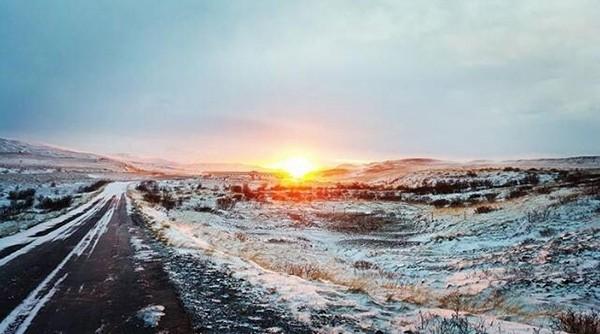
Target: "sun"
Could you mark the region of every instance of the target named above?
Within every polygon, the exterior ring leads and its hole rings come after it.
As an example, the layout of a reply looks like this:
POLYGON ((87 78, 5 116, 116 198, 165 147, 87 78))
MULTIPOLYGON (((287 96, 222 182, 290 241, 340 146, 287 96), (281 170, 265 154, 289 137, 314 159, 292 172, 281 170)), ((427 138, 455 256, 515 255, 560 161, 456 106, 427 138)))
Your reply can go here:
POLYGON ((278 163, 278 168, 284 171, 292 178, 297 180, 300 179, 305 178, 307 174, 315 170, 316 166, 312 162, 306 158, 302 157, 290 157, 278 163))

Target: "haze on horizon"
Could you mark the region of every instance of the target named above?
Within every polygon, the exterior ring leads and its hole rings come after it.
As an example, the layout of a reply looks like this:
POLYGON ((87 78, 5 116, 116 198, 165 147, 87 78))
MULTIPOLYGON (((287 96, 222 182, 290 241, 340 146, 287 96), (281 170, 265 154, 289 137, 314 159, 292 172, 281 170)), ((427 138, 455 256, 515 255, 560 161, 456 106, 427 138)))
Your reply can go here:
POLYGON ((391 159, 412 156, 426 156, 458 159, 585 155, 600 154, 600 5, 595 1, 428 1, 259 1, 0 1, 0 136, 108 154, 123 152, 189 162, 254 162, 272 160, 288 154, 301 154, 328 161, 391 159))

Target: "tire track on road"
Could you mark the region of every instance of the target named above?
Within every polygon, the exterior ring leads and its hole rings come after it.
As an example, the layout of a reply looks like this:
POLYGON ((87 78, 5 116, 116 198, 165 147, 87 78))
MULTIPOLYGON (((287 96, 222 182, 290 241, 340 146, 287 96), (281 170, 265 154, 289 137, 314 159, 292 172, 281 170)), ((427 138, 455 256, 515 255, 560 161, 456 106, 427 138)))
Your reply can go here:
POLYGON ((66 225, 49 234, 38 244, 39 239, 29 244, 25 250, 21 249, 19 254, 13 253, 7 261, 3 263, 0 275, 0 317, 6 317, 0 324, 0 332, 13 333, 9 329, 14 328, 13 324, 23 320, 24 311, 31 310, 32 302, 37 302, 47 286, 70 258, 84 250, 93 241, 92 237, 99 232, 98 227, 102 222, 109 221, 105 218, 113 213, 116 199, 110 198, 91 209, 89 214, 80 217, 80 221, 76 221, 70 225, 66 225))

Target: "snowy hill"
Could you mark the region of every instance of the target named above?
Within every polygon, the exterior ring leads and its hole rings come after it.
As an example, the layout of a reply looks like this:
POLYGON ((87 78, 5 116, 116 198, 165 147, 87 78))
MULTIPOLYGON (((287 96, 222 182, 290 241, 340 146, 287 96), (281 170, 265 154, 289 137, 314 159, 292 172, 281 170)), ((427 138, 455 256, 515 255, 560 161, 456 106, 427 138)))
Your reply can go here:
POLYGON ((52 168, 57 168, 81 171, 86 172, 128 172, 137 171, 135 168, 125 163, 106 157, 94 154, 74 151, 40 144, 31 144, 20 141, 0 138, 0 167, 9 172, 15 169, 22 171, 31 169, 52 168))
POLYGON ((600 169, 600 156, 584 156, 580 157, 552 158, 495 161, 481 160, 466 162, 460 162, 421 158, 416 158, 376 162, 359 165, 344 164, 333 168, 320 171, 317 176, 330 181, 343 182, 383 182, 388 183, 416 174, 422 174, 428 171, 433 172, 443 170, 467 171, 473 169, 483 169, 487 168, 500 169, 508 167, 526 169, 530 168, 547 169, 600 169))
POLYGON ((194 175, 206 172, 236 172, 267 171, 266 169, 258 166, 238 163, 181 163, 159 158, 152 158, 140 157, 130 154, 123 153, 112 156, 115 159, 126 163, 137 168, 160 173, 180 175, 194 175))

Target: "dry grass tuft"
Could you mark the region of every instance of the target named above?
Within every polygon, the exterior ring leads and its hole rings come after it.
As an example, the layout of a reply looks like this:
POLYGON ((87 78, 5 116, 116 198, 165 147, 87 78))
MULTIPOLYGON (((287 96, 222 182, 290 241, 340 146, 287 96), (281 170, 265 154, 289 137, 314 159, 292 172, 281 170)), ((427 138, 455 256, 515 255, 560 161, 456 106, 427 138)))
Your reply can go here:
POLYGON ((458 292, 459 291, 454 291, 450 293, 439 298, 439 306, 443 308, 449 309, 455 312, 455 314, 459 314, 461 312, 469 311, 473 311, 473 306, 471 301, 472 297, 458 292))
POLYGON ((367 280, 359 278, 353 278, 353 279, 343 282, 343 285, 347 286, 349 292, 358 293, 368 293, 369 283, 367 280))
POLYGON ((416 305, 423 305, 430 304, 435 299, 431 292, 424 288, 416 286, 411 285, 407 285, 396 283, 385 283, 381 286, 387 289, 386 300, 389 301, 400 301, 416 305))
POLYGON ((272 271, 281 272, 291 275, 310 280, 323 280, 334 281, 332 273, 317 265, 310 263, 300 263, 300 264, 285 262, 287 263, 275 263, 265 258, 257 253, 249 256, 248 259, 254 262, 261 267, 272 271))
POLYGON ((554 325, 556 329, 570 333, 577 334, 596 334, 600 333, 600 314, 595 311, 592 311, 588 313, 583 312, 579 313, 572 310, 570 310, 559 313, 554 316, 554 325))
POLYGON ((332 275, 328 271, 323 269, 317 265, 309 263, 297 264, 291 263, 287 263, 282 266, 282 271, 288 274, 311 280, 332 280, 332 275))
POLYGON ((248 238, 247 234, 240 232, 236 232, 234 235, 237 240, 241 242, 245 242, 249 239, 248 238))

